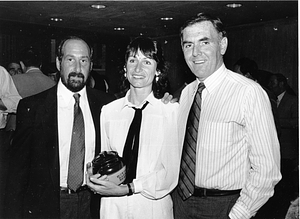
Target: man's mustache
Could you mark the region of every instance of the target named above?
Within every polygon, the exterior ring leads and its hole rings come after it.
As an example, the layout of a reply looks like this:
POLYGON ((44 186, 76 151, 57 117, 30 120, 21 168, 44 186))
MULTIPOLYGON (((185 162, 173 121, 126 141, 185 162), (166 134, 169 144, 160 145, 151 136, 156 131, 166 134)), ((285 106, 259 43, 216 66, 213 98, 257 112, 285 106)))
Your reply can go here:
POLYGON ((84 78, 84 74, 83 74, 80 72, 71 72, 70 74, 69 72, 68 78, 73 77, 75 77, 84 78))

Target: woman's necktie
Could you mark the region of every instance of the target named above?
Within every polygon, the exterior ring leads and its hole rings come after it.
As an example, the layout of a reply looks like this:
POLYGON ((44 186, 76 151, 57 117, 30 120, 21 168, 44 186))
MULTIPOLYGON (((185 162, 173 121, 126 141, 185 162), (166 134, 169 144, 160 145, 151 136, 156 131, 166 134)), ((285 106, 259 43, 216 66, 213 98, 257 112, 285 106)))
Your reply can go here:
POLYGON ((135 110, 135 114, 129 129, 127 137, 123 151, 123 159, 126 166, 126 178, 124 182, 123 181, 124 184, 129 183, 131 183, 136 177, 136 170, 138 158, 139 144, 139 140, 140 130, 142 118, 142 110, 146 107, 149 102, 146 102, 141 109, 138 109, 134 107, 132 108, 135 110))

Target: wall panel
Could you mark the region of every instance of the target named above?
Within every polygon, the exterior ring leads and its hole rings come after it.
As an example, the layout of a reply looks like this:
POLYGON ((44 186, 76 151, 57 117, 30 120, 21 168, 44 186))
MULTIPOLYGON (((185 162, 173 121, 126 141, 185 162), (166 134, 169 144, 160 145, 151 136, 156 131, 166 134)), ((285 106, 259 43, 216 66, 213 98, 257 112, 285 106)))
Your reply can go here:
POLYGON ((225 56, 226 64, 231 69, 235 61, 244 56, 252 59, 257 62, 259 69, 265 70, 274 73, 281 73, 286 76, 291 87, 298 93, 298 25, 296 19, 292 19, 288 20, 282 20, 265 23, 258 25, 253 25, 231 28, 228 32, 229 46, 225 56))

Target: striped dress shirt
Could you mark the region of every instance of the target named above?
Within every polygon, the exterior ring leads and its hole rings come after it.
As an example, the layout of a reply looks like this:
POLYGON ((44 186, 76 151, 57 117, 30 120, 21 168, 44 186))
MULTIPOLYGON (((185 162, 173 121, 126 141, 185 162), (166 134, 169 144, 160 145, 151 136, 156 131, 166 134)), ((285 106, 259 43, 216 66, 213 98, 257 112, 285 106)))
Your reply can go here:
MULTIPOLYGON (((223 65, 215 72, 203 81, 206 87, 202 93, 202 106, 199 124, 196 154, 196 162, 195 185, 199 187, 226 190, 242 189, 241 195, 229 214, 230 218, 251 218, 258 210, 274 194, 274 186, 278 183, 281 178, 280 169, 280 155, 279 144, 269 99, 264 90, 255 82, 229 70, 223 65)), ((199 81, 195 80, 184 89, 180 98, 179 119, 179 144, 183 145, 187 117, 195 95, 199 81)))

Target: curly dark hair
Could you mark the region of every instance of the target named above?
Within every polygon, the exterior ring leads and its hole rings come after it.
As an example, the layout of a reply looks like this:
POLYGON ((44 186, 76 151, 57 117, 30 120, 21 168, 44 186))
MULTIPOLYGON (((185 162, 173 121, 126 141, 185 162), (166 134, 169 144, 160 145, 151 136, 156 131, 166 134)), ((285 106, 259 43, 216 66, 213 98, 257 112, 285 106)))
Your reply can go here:
MULTIPOLYGON (((163 97, 164 93, 168 91, 169 87, 169 81, 167 77, 168 64, 165 60, 164 56, 163 55, 163 51, 161 46, 158 42, 147 37, 136 37, 127 47, 127 49, 125 53, 125 63, 127 63, 129 56, 133 54, 134 55, 140 50, 145 56, 156 61, 157 63, 157 71, 160 71, 160 73, 157 77, 158 77, 158 81, 154 79, 152 87, 153 92, 155 97, 159 99, 163 97)), ((122 82, 121 89, 125 91, 128 90, 130 85, 127 79, 124 75, 125 71, 125 67, 121 70, 122 78, 122 82)))

